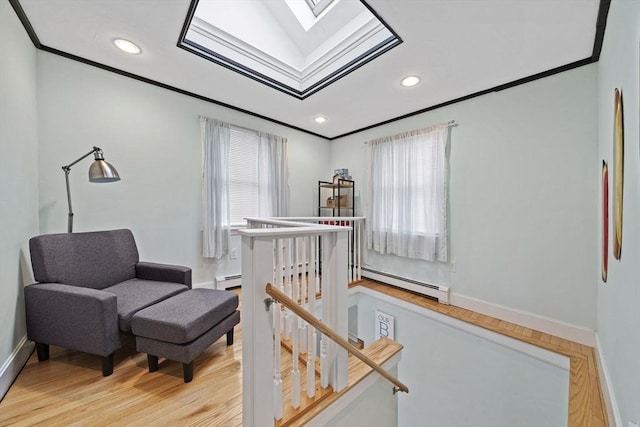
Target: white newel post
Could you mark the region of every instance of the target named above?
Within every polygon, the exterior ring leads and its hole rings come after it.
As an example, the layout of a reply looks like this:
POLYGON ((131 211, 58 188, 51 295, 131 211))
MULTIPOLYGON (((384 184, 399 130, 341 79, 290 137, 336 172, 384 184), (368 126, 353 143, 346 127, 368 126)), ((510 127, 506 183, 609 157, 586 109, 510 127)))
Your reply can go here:
POLYGON ((265 284, 273 281, 273 267, 274 258, 272 237, 253 237, 242 235, 242 325, 243 345, 242 349, 243 369, 242 379, 243 383, 243 420, 242 425, 248 427, 259 427, 273 424, 274 414, 273 373, 273 312, 266 310, 264 300, 268 297, 265 291, 265 284))
MULTIPOLYGON (((322 298, 323 317, 322 321, 342 337, 348 339, 348 310, 347 306, 348 288, 348 231, 344 230, 324 235, 323 239, 322 298)), ((328 381, 336 393, 340 391, 347 385, 348 367, 348 355, 347 351, 328 339, 328 346, 326 358, 328 381)))

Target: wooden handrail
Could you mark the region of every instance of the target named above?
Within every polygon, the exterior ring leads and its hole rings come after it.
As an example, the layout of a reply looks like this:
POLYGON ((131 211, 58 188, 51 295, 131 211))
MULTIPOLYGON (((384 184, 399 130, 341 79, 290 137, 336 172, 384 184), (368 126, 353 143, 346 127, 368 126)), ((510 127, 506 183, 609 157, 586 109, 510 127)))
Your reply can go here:
POLYGON ((281 303, 290 310, 331 339, 343 348, 366 364, 393 384, 400 391, 407 393, 409 392, 408 387, 394 377, 387 371, 378 364, 372 360, 327 326, 310 313, 299 306, 296 302, 270 283, 266 283, 265 292, 277 301, 281 303))

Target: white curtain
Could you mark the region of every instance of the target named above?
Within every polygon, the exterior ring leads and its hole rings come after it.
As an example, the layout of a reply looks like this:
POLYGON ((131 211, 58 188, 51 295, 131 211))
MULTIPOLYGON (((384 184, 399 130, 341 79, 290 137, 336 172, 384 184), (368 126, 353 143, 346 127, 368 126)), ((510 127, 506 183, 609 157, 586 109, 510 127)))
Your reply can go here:
POLYGON ((259 138, 257 162, 258 178, 258 216, 263 217, 280 217, 289 215, 288 159, 287 152, 287 139, 273 135, 259 132, 259 138))
POLYGON ((448 125, 445 123, 434 126, 368 142, 369 150, 369 199, 367 221, 367 247, 382 254, 389 253, 401 256, 431 261, 447 261, 448 250, 447 241, 447 192, 448 168, 446 156, 448 133, 448 125))
POLYGON ((203 256, 207 258, 220 258, 228 252, 230 236, 229 215, 228 173, 227 169, 230 140, 230 125, 217 120, 201 117, 200 121, 201 127, 201 139, 203 150, 203 243, 203 256))

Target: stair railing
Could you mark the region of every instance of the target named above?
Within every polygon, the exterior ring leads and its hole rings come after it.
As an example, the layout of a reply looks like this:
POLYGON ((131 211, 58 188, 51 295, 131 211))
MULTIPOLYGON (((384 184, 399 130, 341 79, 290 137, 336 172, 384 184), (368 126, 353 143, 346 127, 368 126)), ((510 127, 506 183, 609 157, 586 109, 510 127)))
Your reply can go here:
POLYGON ((372 360, 358 349, 324 324, 309 312, 299 306, 297 302, 275 287, 271 283, 267 283, 265 287, 265 292, 272 297, 274 301, 280 302, 285 307, 290 310, 310 325, 315 328, 335 342, 341 347, 359 359, 394 385, 394 392, 401 391, 407 393, 409 392, 408 387, 392 375, 381 366, 372 360))
POLYGON ((312 224, 341 226, 349 228, 347 236, 347 257, 348 261, 347 265, 349 282, 359 281, 362 277, 362 272, 365 230, 365 217, 279 217, 281 218, 259 219, 247 219, 248 228, 260 228, 274 226, 270 222, 270 220, 278 221, 293 222, 312 224))
POLYGON ((270 283, 307 311, 320 316, 323 322, 340 336, 347 337, 348 241, 349 227, 324 225, 281 220, 252 218, 248 220, 249 228, 238 230, 242 237, 242 305, 243 339, 243 426, 260 426, 283 417, 285 404, 297 409, 300 404, 301 390, 306 389, 307 397, 313 398, 316 390, 315 381, 316 362, 320 367, 320 383, 323 388, 329 387, 338 392, 347 385, 348 353, 293 311, 272 300, 265 290, 265 284, 270 283), (291 340, 293 349, 291 370, 283 373, 281 365, 281 335, 291 340), (307 354, 307 376, 303 379, 298 365, 299 353, 307 354), (292 383, 285 386, 290 390, 291 401, 285 403, 283 378, 292 383), (322 302, 317 296, 322 282, 322 302), (316 336, 320 336, 319 352, 316 346, 316 336))

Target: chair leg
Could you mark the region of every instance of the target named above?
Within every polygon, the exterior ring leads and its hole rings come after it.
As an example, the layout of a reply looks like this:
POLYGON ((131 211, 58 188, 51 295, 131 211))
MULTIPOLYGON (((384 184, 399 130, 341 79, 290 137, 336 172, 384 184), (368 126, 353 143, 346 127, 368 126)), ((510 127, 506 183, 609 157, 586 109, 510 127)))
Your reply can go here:
POLYGON ((49 345, 47 344, 40 343, 36 342, 36 350, 39 363, 45 361, 49 359, 49 345))
POLYGON ((234 329, 232 328, 226 335, 227 345, 229 346, 233 344, 234 340, 234 329))
POLYGON ((159 368, 158 363, 158 357, 150 354, 147 354, 149 372, 154 372, 158 371, 159 368))
POLYGON ((102 372, 104 377, 109 376, 113 373, 114 363, 114 353, 111 353, 111 354, 102 358, 102 372))
POLYGON ((183 363, 183 378, 185 383, 191 382, 193 378, 193 361, 189 363, 183 363))

